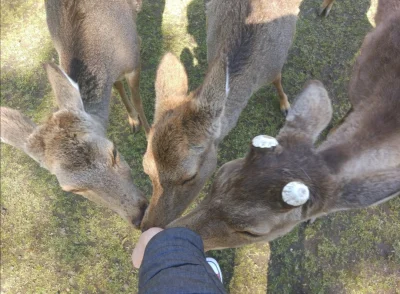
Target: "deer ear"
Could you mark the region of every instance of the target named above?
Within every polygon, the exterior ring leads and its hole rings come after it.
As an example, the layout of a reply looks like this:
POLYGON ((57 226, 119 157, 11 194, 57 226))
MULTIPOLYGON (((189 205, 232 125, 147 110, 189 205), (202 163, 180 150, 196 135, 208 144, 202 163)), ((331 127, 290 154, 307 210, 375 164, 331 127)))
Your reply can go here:
POLYGON ((332 106, 327 92, 321 82, 317 81, 310 81, 305 86, 302 92, 297 97, 286 118, 285 126, 280 131, 278 138, 285 136, 301 135, 314 143, 319 135, 328 125, 332 117, 332 106))
POLYGON ((1 141, 5 143, 15 147, 23 151, 35 160, 41 164, 42 152, 38 152, 30 149, 28 145, 29 145, 29 138, 34 132, 37 128, 35 124, 28 118, 19 112, 19 111, 4 107, 0 107, 1 129, 1 141))
POLYGON ((162 59, 157 71, 156 80, 156 95, 157 99, 164 97, 169 97, 175 95, 183 95, 187 94, 188 90, 188 78, 185 69, 183 65, 177 57, 171 53, 166 53, 162 59))
POLYGON ((156 115, 161 113, 170 108, 169 105, 173 105, 182 100, 182 97, 185 97, 188 91, 188 79, 187 74, 183 65, 177 57, 171 53, 166 53, 163 57, 157 70, 155 85, 156 97, 156 115))
POLYGON ((198 93, 197 97, 195 101, 197 108, 205 113, 209 116, 214 120, 218 120, 225 108, 226 100, 230 92, 230 84, 231 80, 230 73, 229 63, 226 59, 220 58, 216 58, 216 60, 209 66, 207 74, 201 87, 198 93))
POLYGON ((397 196, 400 195, 400 165, 398 167, 359 177, 343 183, 340 195, 337 201, 331 211, 346 210, 348 209, 363 208, 370 206, 379 204, 397 196))
POLYGON ((60 67, 52 63, 48 63, 44 65, 46 70, 51 86, 56 98, 57 103, 60 109, 65 109, 73 111, 79 110, 81 111, 85 110, 83 104, 79 90, 78 84, 73 81, 60 67))

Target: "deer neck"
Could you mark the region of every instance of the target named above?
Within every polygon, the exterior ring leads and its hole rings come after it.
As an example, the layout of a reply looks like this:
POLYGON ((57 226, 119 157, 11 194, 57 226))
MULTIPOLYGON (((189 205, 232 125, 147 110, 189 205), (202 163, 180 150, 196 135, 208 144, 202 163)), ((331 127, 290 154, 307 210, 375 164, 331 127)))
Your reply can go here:
POLYGON ((221 132, 218 140, 222 141, 224 137, 226 137, 231 130, 236 126, 238 120, 241 113, 246 106, 252 94, 252 90, 250 86, 245 84, 241 87, 233 81, 231 87, 229 96, 227 97, 223 115, 221 118, 221 132))
POLYGON ((111 93, 111 85, 108 86, 104 85, 97 89, 90 90, 86 95, 82 94, 82 98, 85 110, 89 114, 97 121, 101 124, 104 129, 106 129, 108 125, 109 115, 109 108, 111 93))
POLYGON ((318 148, 318 152, 323 158, 334 174, 338 174, 342 177, 351 177, 361 173, 372 172, 385 168, 396 167, 399 163, 399 158, 400 152, 398 147, 400 143, 399 137, 397 136, 399 128, 395 126, 396 122, 385 124, 379 124, 380 117, 390 117, 389 113, 377 113, 375 110, 379 108, 372 105, 367 109, 359 109, 350 114, 342 125, 318 148))
POLYGON ((220 124, 220 132, 216 137, 217 143, 221 141, 235 125, 241 112, 246 105, 254 89, 252 87, 251 83, 242 83, 243 77, 239 75, 230 74, 227 67, 226 56, 222 54, 210 66, 203 85, 198 90, 200 107, 208 112, 213 124, 220 124))
POLYGON ((84 107, 86 112, 91 115, 106 129, 108 124, 109 114, 109 107, 112 87, 113 83, 107 73, 101 69, 94 69, 90 68, 81 60, 74 58, 69 65, 68 75, 75 81, 78 83, 84 107))

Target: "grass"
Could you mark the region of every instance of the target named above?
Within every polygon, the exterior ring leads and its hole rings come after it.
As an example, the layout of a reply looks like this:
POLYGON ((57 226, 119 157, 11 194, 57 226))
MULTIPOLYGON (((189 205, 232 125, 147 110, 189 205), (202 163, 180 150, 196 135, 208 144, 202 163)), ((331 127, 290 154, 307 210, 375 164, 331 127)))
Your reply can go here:
MULTIPOLYGON (((119 217, 79 196, 61 191, 55 178, 20 151, 1 144, 1 293, 137 293, 137 271, 131 267, 130 255, 139 234, 128 227, 119 217)), ((223 270, 225 287, 232 293, 302 293, 399 293, 400 283, 400 199, 397 198, 376 208, 338 213, 319 219, 311 225, 302 224, 289 234, 269 244, 259 244, 237 249, 214 251, 209 254, 219 260, 223 270)), ((344 0, 336 2, 328 18, 321 18, 316 15, 320 0, 305 0, 302 5, 295 40, 283 73, 284 89, 292 100, 308 79, 318 79, 324 82, 334 105, 334 117, 331 128, 349 108, 346 93, 350 70, 365 34, 372 28, 371 21, 377 0, 344 0)), ((47 78, 41 65, 46 61, 57 60, 46 26, 43 0, 6 0, 1 2, 1 104, 18 109, 39 123, 51 113, 54 103, 47 78)), ((201 84, 206 69, 205 18, 202 0, 158 0, 144 1, 142 11, 138 17, 138 28, 142 39, 141 50, 142 65, 141 88, 145 111, 151 122, 154 110, 154 80, 158 63, 164 52, 171 51, 181 58, 188 72, 190 88, 194 89, 201 84)), ((261 133, 276 135, 283 122, 276 93, 272 86, 266 86, 255 94, 242 114, 237 126, 221 145, 218 160, 219 165, 244 155, 252 137, 261 133)), ((113 99, 108 133, 132 168, 135 182, 147 195, 151 195, 151 183, 143 172, 141 161, 146 148, 145 134, 130 135, 126 112, 119 98, 113 99)), ((202 195, 209 189, 208 183, 202 195)))

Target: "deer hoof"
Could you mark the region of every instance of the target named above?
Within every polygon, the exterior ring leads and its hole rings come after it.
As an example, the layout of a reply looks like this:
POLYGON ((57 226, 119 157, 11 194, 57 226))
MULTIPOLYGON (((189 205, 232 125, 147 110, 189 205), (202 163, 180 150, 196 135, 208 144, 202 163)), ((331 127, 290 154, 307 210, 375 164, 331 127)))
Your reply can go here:
POLYGON ((320 7, 318 13, 319 16, 324 17, 328 17, 329 14, 332 6, 330 5, 329 5, 325 7, 320 7))
POLYGON ((288 112, 290 108, 290 103, 289 103, 287 95, 284 92, 282 96, 280 96, 280 109, 282 113, 285 117, 288 115, 288 112))
POLYGON ((316 218, 312 218, 308 220, 307 223, 309 225, 313 224, 316 220, 316 218))
POLYGON ((290 108, 290 104, 288 103, 283 104, 285 105, 281 105, 280 109, 282 114, 286 117, 288 114, 290 108))
POLYGON ((131 131, 133 134, 138 133, 141 129, 141 122, 139 118, 135 119, 131 119, 133 118, 129 117, 129 124, 131 127, 131 131))

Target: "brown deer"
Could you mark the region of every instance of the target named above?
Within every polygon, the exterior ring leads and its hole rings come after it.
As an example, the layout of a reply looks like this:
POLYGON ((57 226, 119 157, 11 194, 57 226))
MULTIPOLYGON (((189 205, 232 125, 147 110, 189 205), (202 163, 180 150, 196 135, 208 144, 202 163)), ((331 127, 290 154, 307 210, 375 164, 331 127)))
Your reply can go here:
MULTIPOLYGON (((135 108, 138 104, 140 120, 146 128, 146 120, 142 113, 138 85, 140 71, 139 58, 139 41, 135 25, 135 15, 138 7, 135 1, 66 1, 47 0, 46 4, 47 20, 51 35, 60 58, 61 66, 65 71, 54 65, 47 65, 46 70, 59 108, 43 125, 37 126, 18 111, 7 108, 1 108, 1 140, 22 150, 55 175, 63 189, 86 197, 115 211, 130 223, 139 226, 148 202, 141 192, 134 186, 129 166, 118 152, 114 144, 105 137, 109 113, 109 104, 113 82, 119 89, 125 105, 132 103, 125 97, 122 84, 118 79, 125 74, 131 89, 135 108)), ((133 108, 127 107, 134 126, 139 127, 139 121, 133 112, 133 108)))
POLYGON ((218 172, 210 193, 191 213, 171 223, 168 227, 187 227, 199 233, 202 237, 207 250, 221 248, 236 247, 256 242, 270 241, 291 231, 298 223, 336 211, 368 207, 388 200, 400 194, 400 10, 392 14, 380 7, 376 19, 381 21, 374 31, 367 35, 362 46, 361 53, 355 64, 349 88, 349 93, 352 109, 343 122, 318 148, 314 147, 316 139, 329 123, 332 113, 331 104, 327 93, 321 83, 317 81, 310 82, 297 98, 286 119, 286 123, 279 133, 276 139, 268 136, 258 136, 254 138, 249 152, 245 158, 235 160, 223 165, 218 172))
POLYGON ((117 89, 128 112, 130 125, 134 131, 139 131, 142 124, 147 135, 150 128, 143 110, 139 89, 140 67, 140 38, 137 33, 136 26, 136 15, 141 7, 141 0, 118 0, 114 1, 98 0, 45 0, 47 21, 51 37, 58 54, 61 68, 69 75, 72 80, 78 83, 86 111, 97 116, 103 125, 107 125, 109 110, 108 106, 113 85, 117 89), (122 81, 126 77, 132 97, 127 96, 122 81))
POLYGON ((281 85, 281 72, 294 36, 298 12, 301 0, 219 0, 206 3, 207 29, 207 40, 209 68, 202 85, 196 90, 188 94, 188 84, 186 72, 182 64, 171 53, 164 56, 158 69, 155 86, 156 90, 156 101, 154 122, 148 137, 148 146, 143 161, 144 170, 150 176, 153 186, 153 194, 151 202, 142 223, 143 230, 153 226, 163 227, 180 215, 196 196, 216 168, 218 144, 236 124, 239 116, 252 94, 265 84, 274 83, 279 93, 281 110, 286 113, 289 108, 289 103, 281 85))

